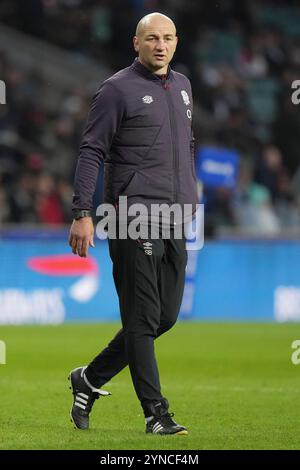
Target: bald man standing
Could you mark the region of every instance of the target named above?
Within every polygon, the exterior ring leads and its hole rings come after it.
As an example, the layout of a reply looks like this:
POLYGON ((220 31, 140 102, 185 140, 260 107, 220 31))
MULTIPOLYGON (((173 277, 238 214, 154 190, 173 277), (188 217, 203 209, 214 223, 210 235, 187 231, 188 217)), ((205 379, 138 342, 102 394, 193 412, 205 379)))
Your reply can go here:
MULTIPOLYGON (((69 243, 73 253, 83 257, 87 256, 89 246, 93 246, 92 201, 100 164, 104 163, 105 202, 114 205, 118 216, 119 196, 127 196, 128 209, 137 203, 150 210, 154 204, 164 204, 169 208, 172 204, 196 206, 197 199, 192 130, 192 94, 190 82, 184 75, 174 72, 169 65, 177 46, 176 27, 171 19, 159 13, 153 13, 141 19, 137 26, 133 44, 138 56, 132 65, 120 71, 101 84, 93 100, 81 144, 74 184, 73 208, 74 218, 70 231, 69 243)), ((187 434, 187 429, 173 421, 168 401, 162 394, 153 341, 167 331, 176 323, 182 299, 187 259, 184 234, 181 238, 174 237, 176 222, 174 218, 167 223, 170 231, 167 239, 161 230, 167 222, 160 217, 156 222, 158 229, 158 237, 137 238, 108 235, 109 249, 113 265, 113 275, 119 300, 122 328, 103 351, 87 366, 79 367, 71 372, 69 377, 73 394, 72 421, 77 428, 86 430, 89 426, 89 415, 96 398, 110 394, 100 388, 125 367, 129 366, 134 387, 144 413, 147 433, 164 434, 187 434)), ((148 218, 143 222, 149 224, 148 218)))

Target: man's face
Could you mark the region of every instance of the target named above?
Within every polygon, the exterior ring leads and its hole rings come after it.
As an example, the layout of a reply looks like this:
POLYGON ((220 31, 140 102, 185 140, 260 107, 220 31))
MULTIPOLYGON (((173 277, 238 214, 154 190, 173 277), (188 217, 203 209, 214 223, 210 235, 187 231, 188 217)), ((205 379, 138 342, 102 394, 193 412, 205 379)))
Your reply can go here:
POLYGON ((155 18, 144 25, 138 35, 134 37, 134 46, 135 50, 139 55, 139 61, 154 73, 158 73, 163 74, 167 72, 168 64, 172 60, 177 44, 178 39, 176 35, 176 31, 174 25, 168 20, 160 18, 155 18))

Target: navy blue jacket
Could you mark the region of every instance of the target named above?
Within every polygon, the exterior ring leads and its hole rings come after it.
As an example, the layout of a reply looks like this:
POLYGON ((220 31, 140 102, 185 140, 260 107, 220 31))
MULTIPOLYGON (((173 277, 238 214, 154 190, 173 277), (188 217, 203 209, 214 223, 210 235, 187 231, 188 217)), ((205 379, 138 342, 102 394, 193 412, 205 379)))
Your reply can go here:
POLYGON ((149 208, 151 203, 184 204, 197 204, 197 188, 194 163, 194 141, 191 127, 193 107, 191 85, 187 77, 174 71, 170 67, 166 76, 160 77, 150 72, 136 58, 132 65, 118 72, 104 82, 94 96, 81 143, 74 184, 73 209, 91 209, 93 197, 100 163, 104 162, 104 201, 116 205, 119 195, 128 195, 128 206, 132 203, 144 203, 149 208))

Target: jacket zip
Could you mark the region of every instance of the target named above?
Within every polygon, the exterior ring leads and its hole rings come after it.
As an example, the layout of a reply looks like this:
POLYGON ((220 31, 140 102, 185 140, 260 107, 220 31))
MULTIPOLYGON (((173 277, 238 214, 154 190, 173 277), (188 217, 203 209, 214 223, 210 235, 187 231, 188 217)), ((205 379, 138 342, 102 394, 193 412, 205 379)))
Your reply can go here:
POLYGON ((166 82, 166 78, 165 75, 162 79, 162 86, 166 92, 166 96, 168 108, 170 123, 171 133, 173 152, 173 168, 174 176, 173 180, 174 184, 173 199, 173 203, 177 203, 179 181, 178 180, 178 152, 177 141, 174 137, 175 129, 176 131, 176 126, 174 118, 174 113, 170 94, 168 91, 168 85, 166 82))

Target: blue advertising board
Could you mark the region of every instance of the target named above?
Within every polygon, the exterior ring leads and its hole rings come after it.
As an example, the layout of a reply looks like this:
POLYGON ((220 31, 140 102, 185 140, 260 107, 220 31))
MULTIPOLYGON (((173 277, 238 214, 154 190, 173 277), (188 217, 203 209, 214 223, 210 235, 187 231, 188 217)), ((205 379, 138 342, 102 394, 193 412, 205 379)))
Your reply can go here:
POLYGON ((1 262, 0 279, 0 323, 61 323, 65 321, 90 321, 118 319, 119 308, 111 273, 111 265, 108 254, 106 242, 98 242, 94 250, 90 249, 90 255, 86 258, 81 258, 72 254, 67 243, 62 241, 38 240, 1 240, 0 245, 1 262))
POLYGON ((195 291, 192 313, 194 318, 210 320, 259 321, 300 321, 300 242, 294 241, 272 241, 268 240, 240 241, 206 242, 202 250, 197 253, 197 267, 195 279, 195 291))
POLYGON ((234 150, 223 148, 204 146, 205 147, 200 147, 197 153, 196 164, 196 171, 197 177, 205 186, 212 187, 220 187, 233 188, 236 186, 239 162, 239 154, 234 150))
MULTIPOLYGON (((262 321, 300 321, 300 241, 214 241, 205 243, 201 251, 188 251, 188 262, 184 295, 180 315, 181 320, 262 321)), ((95 249, 90 249, 89 257, 84 259, 72 254, 66 242, 58 238, 31 240, 18 239, 0 239, 1 268, 0 273, 0 324, 51 323, 119 320, 119 307, 112 276, 112 266, 109 256, 107 242, 97 240, 95 249)))

